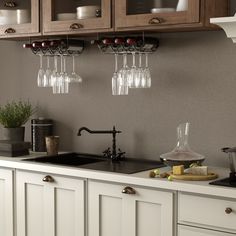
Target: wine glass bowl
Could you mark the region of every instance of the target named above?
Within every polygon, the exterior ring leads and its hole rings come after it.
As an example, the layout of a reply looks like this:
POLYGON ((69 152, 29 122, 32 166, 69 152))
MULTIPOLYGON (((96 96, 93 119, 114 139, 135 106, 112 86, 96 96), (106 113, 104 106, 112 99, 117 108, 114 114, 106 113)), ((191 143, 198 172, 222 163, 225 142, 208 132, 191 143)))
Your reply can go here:
POLYGON ((83 80, 80 75, 75 72, 75 57, 76 56, 72 55, 72 72, 69 77, 69 82, 72 83, 82 83, 83 81, 83 80))

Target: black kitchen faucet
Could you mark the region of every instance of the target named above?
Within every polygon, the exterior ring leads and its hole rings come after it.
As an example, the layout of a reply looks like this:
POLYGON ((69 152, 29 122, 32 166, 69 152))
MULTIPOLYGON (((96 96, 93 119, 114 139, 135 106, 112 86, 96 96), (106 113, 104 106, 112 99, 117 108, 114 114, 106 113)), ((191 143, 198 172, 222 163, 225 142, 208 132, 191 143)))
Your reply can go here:
POLYGON ((103 152, 104 156, 110 158, 114 161, 118 161, 122 158, 124 158, 124 156, 125 152, 121 152, 120 148, 119 150, 118 148, 118 152, 117 154, 116 147, 116 134, 121 133, 121 131, 117 131, 114 125, 112 130, 91 130, 86 127, 81 127, 79 130, 77 135, 80 136, 82 131, 86 131, 91 134, 112 134, 113 139, 112 140, 112 152, 110 148, 109 148, 103 152))

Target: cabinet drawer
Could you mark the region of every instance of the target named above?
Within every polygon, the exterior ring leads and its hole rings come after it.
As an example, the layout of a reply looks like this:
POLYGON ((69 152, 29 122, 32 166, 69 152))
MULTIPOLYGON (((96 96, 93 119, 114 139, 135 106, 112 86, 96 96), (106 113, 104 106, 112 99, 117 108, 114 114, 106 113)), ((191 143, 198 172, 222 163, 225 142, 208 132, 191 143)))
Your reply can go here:
POLYGON ((178 236, 233 236, 232 234, 226 233, 221 232, 212 230, 208 230, 195 227, 184 226, 180 225, 179 227, 178 225, 178 236))
POLYGON ((179 200, 178 223, 194 225, 201 227, 205 227, 213 229, 236 233, 236 200, 229 199, 225 199, 213 198, 206 196, 194 196, 189 194, 181 193, 179 195, 179 200))

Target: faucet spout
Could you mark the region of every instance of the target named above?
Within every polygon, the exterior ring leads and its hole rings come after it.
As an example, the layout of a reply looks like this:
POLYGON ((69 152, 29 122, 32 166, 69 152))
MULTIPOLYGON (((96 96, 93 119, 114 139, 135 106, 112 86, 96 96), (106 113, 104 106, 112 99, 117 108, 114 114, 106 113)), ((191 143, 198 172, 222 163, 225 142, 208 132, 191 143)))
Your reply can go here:
POLYGON ((90 130, 89 128, 85 127, 81 127, 78 131, 78 132, 77 136, 81 136, 82 131, 86 131, 91 134, 114 134, 121 133, 121 131, 117 131, 115 128, 115 127, 114 125, 113 130, 90 130))
POLYGON ((78 131, 77 136, 81 136, 82 134, 81 135, 82 131, 87 131, 88 133, 92 133, 92 131, 86 127, 81 127, 78 131))
POLYGON ((122 153, 119 149, 119 153, 117 153, 116 148, 116 134, 121 133, 121 131, 117 131, 114 125, 112 130, 91 130, 86 127, 81 127, 78 131, 77 135, 80 136, 82 135, 82 131, 86 131, 91 134, 112 134, 112 151, 111 153, 109 148, 108 150, 110 151, 105 151, 104 154, 109 157, 113 160, 118 160, 126 153, 122 153))

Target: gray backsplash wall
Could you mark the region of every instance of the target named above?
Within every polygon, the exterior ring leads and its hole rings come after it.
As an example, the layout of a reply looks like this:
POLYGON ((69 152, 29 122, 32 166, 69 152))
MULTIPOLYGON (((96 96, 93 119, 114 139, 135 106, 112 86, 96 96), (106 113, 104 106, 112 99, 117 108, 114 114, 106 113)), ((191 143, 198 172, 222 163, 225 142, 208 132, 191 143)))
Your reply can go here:
MULTIPOLYGON (((161 42, 159 50, 154 54, 150 56, 150 64, 152 71, 152 89, 131 90, 129 96, 111 96, 111 81, 114 65, 114 59, 112 55, 102 55, 95 47, 88 47, 83 54, 76 61, 77 70, 84 79, 83 85, 71 85, 70 95, 53 95, 50 89, 36 88, 36 77, 39 64, 39 58, 35 56, 28 50, 22 49, 22 42, 0 42, 0 51, 1 55, 0 66, 0 103, 4 104, 8 100, 21 98, 28 99, 39 107, 37 116, 49 117, 56 121, 56 128, 55 133, 61 136, 61 149, 78 151, 82 152, 99 153, 111 145, 111 137, 107 135, 90 135, 84 132, 81 137, 77 137, 77 130, 82 126, 86 126, 92 129, 111 129, 113 125, 124 132, 118 136, 118 145, 128 156, 153 159, 158 159, 159 155, 173 149, 176 144, 176 128, 179 123, 189 121, 191 125, 190 130, 190 145, 194 151, 204 154, 207 158, 207 163, 224 166, 228 164, 226 156, 220 152, 220 148, 226 146, 236 146, 236 49, 231 40, 227 39, 223 31, 215 32, 199 32, 164 34, 157 34, 161 42)), ((30 140, 30 126, 28 122, 27 127, 27 140, 30 140)))

